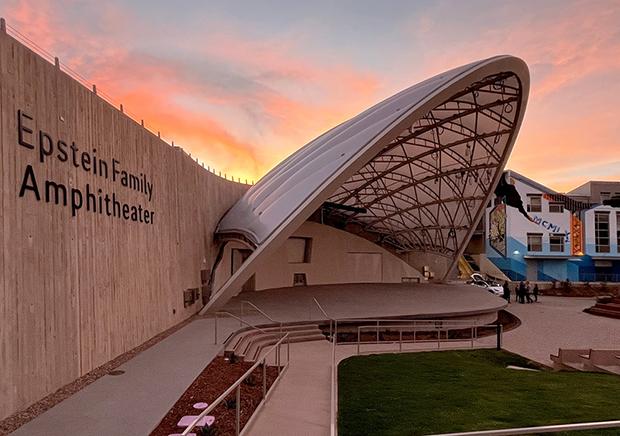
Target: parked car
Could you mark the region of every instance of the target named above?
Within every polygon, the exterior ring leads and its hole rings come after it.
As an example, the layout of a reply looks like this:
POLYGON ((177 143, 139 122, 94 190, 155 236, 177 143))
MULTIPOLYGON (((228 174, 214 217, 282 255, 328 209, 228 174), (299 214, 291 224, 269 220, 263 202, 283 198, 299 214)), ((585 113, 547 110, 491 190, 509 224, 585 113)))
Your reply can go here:
POLYGON ((485 289, 491 293, 497 296, 503 296, 503 287, 498 283, 488 279, 485 279, 482 275, 478 273, 471 274, 472 281, 468 283, 485 289))

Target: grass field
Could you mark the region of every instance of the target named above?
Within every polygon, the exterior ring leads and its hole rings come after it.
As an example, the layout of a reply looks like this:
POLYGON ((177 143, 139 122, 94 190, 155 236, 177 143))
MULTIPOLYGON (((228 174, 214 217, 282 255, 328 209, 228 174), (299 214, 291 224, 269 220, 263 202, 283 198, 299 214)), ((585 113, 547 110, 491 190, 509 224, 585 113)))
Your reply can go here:
MULTIPOLYGON (((338 376, 339 402, 339 434, 343 436, 362 435, 421 435, 445 432, 467 431, 620 419, 620 376, 591 373, 541 371, 535 372, 506 369, 506 365, 529 366, 526 359, 509 353, 492 350, 473 350, 399 354, 389 354, 352 357, 340 363, 338 376)), ((561 433, 574 436, 595 435, 620 435, 620 429, 561 433)))

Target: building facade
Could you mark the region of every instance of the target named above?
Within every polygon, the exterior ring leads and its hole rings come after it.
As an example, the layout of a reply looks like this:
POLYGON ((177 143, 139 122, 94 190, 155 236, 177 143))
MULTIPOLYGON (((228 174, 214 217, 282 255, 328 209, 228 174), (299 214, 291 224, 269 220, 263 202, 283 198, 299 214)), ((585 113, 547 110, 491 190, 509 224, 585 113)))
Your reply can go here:
POLYGON ((611 200, 620 193, 620 182, 589 182, 566 194, 560 194, 532 180, 513 171, 507 171, 504 176, 507 183, 515 188, 522 202, 523 209, 508 204, 505 197, 496 195, 486 211, 485 232, 485 246, 486 258, 508 278, 514 280, 551 281, 620 282, 620 206, 611 200))

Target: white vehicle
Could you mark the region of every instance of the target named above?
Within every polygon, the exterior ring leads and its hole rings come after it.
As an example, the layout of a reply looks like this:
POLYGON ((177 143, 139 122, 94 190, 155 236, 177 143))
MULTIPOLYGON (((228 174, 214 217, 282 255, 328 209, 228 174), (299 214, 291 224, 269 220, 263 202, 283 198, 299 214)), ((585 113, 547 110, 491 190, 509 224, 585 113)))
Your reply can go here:
POLYGON ((497 296, 503 296, 504 291, 502 286, 498 283, 491 280, 485 279, 481 274, 477 273, 473 273, 471 276, 472 280, 469 284, 483 288, 497 296))

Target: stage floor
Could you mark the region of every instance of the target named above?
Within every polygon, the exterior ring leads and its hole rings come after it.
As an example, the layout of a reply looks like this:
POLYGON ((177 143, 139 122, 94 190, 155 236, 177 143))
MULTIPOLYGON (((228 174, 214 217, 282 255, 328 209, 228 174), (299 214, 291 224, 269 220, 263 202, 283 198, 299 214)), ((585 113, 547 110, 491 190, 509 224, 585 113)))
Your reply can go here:
POLYGON ((241 302, 245 300, 253 303, 276 321, 289 322, 310 320, 360 318, 405 317, 413 316, 417 318, 465 317, 493 314, 507 306, 505 301, 483 289, 470 285, 459 283, 435 284, 421 283, 419 284, 353 284, 295 287, 242 293, 230 300, 222 309, 236 314, 240 313, 241 302), (323 315, 313 300, 315 297, 329 317, 323 315))

